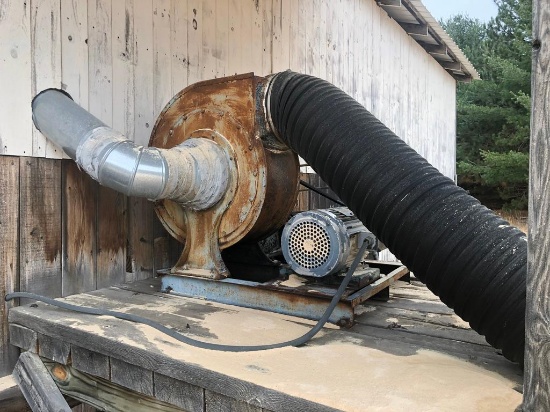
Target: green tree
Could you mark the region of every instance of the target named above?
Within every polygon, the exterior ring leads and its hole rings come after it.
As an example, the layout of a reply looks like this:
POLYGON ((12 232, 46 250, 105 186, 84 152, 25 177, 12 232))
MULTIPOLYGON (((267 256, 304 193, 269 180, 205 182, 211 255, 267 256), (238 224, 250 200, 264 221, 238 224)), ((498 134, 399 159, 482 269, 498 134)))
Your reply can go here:
POLYGON ((457 170, 460 184, 489 207, 498 208, 504 206, 512 208, 526 208, 527 202, 528 160, 530 108, 530 48, 531 26, 531 2, 526 0, 496 0, 499 14, 486 25, 477 20, 462 16, 455 16, 441 24, 462 49, 479 71, 483 80, 459 85, 457 92, 457 170))

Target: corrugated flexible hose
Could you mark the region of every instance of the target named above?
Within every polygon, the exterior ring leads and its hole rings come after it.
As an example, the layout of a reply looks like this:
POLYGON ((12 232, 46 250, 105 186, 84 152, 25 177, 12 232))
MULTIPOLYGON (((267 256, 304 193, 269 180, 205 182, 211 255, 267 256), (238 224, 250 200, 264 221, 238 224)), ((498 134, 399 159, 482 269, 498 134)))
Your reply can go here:
POLYGON ((485 336, 488 343, 499 350, 511 361, 523 363, 524 346, 527 246, 526 235, 489 210, 443 175, 350 96, 324 80, 288 71, 273 76, 265 103, 269 119, 279 138, 302 157, 375 235, 422 281, 477 332, 485 336))

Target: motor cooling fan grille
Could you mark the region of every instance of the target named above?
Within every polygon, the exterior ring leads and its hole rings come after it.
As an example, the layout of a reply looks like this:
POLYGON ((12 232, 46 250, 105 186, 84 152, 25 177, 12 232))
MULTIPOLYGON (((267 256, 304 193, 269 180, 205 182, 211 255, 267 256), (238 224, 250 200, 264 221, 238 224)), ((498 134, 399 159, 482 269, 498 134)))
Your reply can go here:
POLYGON ((289 251, 291 256, 294 261, 303 267, 309 269, 314 269, 319 267, 326 263, 329 257, 331 242, 328 234, 324 227, 317 223, 310 221, 305 221, 297 224, 292 230, 289 236, 289 251))

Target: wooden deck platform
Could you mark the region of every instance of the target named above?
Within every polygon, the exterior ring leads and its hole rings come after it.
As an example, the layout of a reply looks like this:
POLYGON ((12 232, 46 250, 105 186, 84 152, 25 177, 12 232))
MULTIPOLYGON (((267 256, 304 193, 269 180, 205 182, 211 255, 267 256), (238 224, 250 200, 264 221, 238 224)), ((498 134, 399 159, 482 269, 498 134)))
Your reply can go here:
MULTIPOLYGON (((147 326, 104 316, 85 315, 55 308, 41 303, 22 306, 9 311, 11 342, 24 349, 36 351, 44 358, 62 364, 69 364, 75 375, 98 377, 101 384, 123 387, 188 411, 409 411, 514 411, 521 403, 522 374, 519 367, 507 361, 457 317, 421 284, 413 280, 411 284, 400 282, 393 286, 389 302, 366 302, 361 308, 356 324, 347 331, 330 325, 305 346, 250 353, 233 353, 209 351, 185 345, 147 326)), ((151 318, 189 335, 206 341, 239 345, 278 342, 296 337, 307 331, 313 323, 299 318, 158 293, 158 280, 149 280, 72 296, 64 299, 68 302, 132 313, 151 318)))

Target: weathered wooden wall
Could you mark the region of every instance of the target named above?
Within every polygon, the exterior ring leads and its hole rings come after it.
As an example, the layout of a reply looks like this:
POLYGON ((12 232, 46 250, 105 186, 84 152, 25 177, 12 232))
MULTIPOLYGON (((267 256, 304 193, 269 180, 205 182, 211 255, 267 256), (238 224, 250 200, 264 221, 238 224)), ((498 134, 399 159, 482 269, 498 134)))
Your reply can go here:
POLYGON ((31 124, 30 100, 39 91, 49 87, 63 87, 82 105, 102 120, 140 143, 147 143, 150 131, 159 112, 174 94, 188 84, 204 79, 253 71, 261 75, 288 69, 312 74, 329 80, 356 98, 406 141, 449 177, 454 178, 455 143, 455 80, 372 0, 60 0, 3 0, 0 15, 0 61, 3 65, 0 86, 0 153, 23 156, 59 158, 63 152, 46 140, 31 124))
MULTIPOLYGON (((371 0, 0 0, 0 155, 0 218, 0 294, 12 290, 28 290, 55 297, 86 291, 125 280, 150 276, 156 264, 166 266, 172 244, 156 219, 151 206, 145 199, 130 199, 98 185, 80 172, 70 160, 60 160, 63 151, 46 140, 32 125, 30 101, 37 92, 49 87, 64 88, 83 107, 140 144, 146 144, 155 120, 164 105, 179 89, 200 80, 253 71, 260 75, 290 69, 326 78, 352 95, 446 175, 455 178, 455 80, 371 0)), ((1 375, 8 372, 14 358, 7 345, 7 333, 4 322, 0 329, 1 375)), ((0 317, 6 319, 5 307, 0 308, 0 317)))
MULTIPOLYGON (((176 243, 162 228, 149 204, 140 199, 129 198, 99 186, 86 175, 80 172, 72 160, 64 160, 0 155, 0 297, 11 291, 28 291, 51 297, 59 297, 92 290, 118 283, 151 277, 154 270, 167 267, 170 263, 166 257, 171 242, 176 243)), ((0 305, 0 375, 8 374, 18 354, 8 345, 7 322, 7 310, 10 305, 0 305)), ((177 258, 177 253, 172 253, 173 258, 177 258)))

